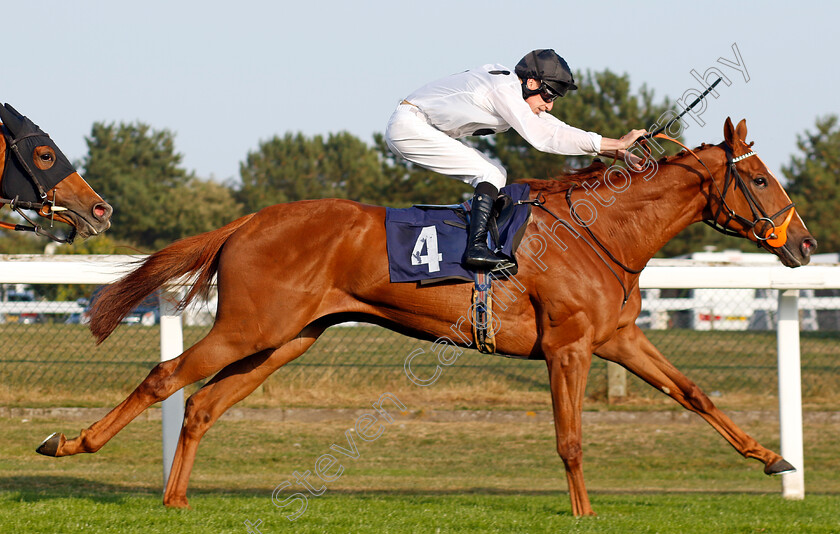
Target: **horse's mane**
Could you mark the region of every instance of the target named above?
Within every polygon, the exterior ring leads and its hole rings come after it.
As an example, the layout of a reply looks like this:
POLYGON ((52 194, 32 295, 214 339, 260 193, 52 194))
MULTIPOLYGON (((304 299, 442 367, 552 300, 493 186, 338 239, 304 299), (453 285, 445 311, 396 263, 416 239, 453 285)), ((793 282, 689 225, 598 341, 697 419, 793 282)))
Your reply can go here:
POLYGON ((597 158, 593 163, 586 167, 578 169, 566 169, 559 175, 542 179, 537 178, 516 180, 517 183, 524 183, 528 185, 533 192, 545 191, 559 192, 566 190, 573 185, 578 186, 590 178, 602 176, 608 167, 605 163, 597 158))
MULTIPOLYGON (((595 159, 589 166, 578 169, 566 169, 558 175, 544 179, 533 178, 516 180, 517 183, 523 183, 529 185, 530 189, 535 192, 546 191, 555 192, 563 192, 573 186, 578 186, 590 179, 602 177, 609 166, 599 159, 595 159)), ((657 165, 670 164, 688 155, 688 150, 682 150, 678 153, 670 156, 664 156, 657 160, 657 165)), ((711 145, 704 143, 692 150, 696 152, 718 145, 711 145)), ((645 171, 637 171, 627 168, 631 175, 647 173, 645 171)))

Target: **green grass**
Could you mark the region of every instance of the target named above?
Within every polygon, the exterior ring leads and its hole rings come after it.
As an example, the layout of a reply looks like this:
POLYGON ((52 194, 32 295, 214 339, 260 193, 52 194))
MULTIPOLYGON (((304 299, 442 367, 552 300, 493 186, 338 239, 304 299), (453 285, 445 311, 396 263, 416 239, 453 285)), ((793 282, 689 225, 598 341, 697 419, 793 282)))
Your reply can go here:
POLYGON ((27 533, 81 532, 158 533, 246 533, 245 520, 257 525, 262 534, 285 532, 308 533, 512 533, 568 532, 609 534, 646 533, 779 533, 836 534, 839 530, 837 496, 812 496, 801 502, 784 501, 775 496, 720 494, 595 494, 592 499, 599 512, 598 517, 574 518, 561 503, 562 495, 518 494, 503 495, 471 494, 440 495, 417 493, 397 495, 360 492, 351 494, 333 494, 313 499, 303 516, 291 523, 261 497, 202 495, 194 499, 194 510, 164 510, 154 496, 116 496, 100 494, 84 499, 14 494, 0 496, 0 518, 5 532, 27 533))
MULTIPOLYGON (((38 456, 33 451, 42 438, 56 429, 73 436, 85 424, 46 420, 2 420, 3 446, 0 456, 0 532, 220 532, 245 533, 244 521, 262 520, 261 532, 518 532, 745 532, 840 532, 840 424, 818 424, 805 427, 806 499, 801 503, 780 499, 780 479, 764 476, 760 463, 741 458, 705 423, 589 425, 584 427, 584 467, 596 518, 572 518, 561 462, 554 451, 553 426, 545 423, 516 424, 397 422, 373 443, 357 440, 359 459, 342 461, 345 471, 320 497, 310 497, 306 512, 292 524, 271 501, 271 490, 298 471, 312 470, 315 460, 334 443, 340 444, 353 420, 324 423, 279 423, 252 421, 220 421, 202 441, 190 487, 191 510, 166 510, 160 503, 162 487, 160 461, 160 423, 135 420, 97 454, 56 459, 38 456)), ((742 427, 767 447, 778 450, 778 425, 753 422, 742 427)))

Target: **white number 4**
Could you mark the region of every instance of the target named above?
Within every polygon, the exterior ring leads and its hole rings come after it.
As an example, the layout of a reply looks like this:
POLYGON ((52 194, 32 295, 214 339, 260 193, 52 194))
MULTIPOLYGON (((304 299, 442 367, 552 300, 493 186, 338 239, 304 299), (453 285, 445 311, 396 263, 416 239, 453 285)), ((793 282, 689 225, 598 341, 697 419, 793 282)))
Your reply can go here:
POLYGON ((443 261, 442 254, 438 252, 438 239, 436 229, 434 226, 423 227, 418 237, 411 255, 411 261, 412 265, 428 265, 430 274, 440 271, 440 262, 443 261), (425 245, 427 255, 421 255, 425 245))

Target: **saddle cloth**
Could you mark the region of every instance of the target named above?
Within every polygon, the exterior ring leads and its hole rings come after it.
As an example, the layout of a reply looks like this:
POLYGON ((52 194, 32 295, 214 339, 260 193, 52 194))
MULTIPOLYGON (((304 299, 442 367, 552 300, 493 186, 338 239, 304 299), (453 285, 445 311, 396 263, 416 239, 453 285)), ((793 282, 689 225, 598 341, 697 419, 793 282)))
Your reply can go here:
MULTIPOLYGON (((385 224, 390 278, 391 282, 416 282, 427 283, 453 279, 470 282, 474 281, 474 272, 460 264, 466 248, 468 234, 464 216, 466 209, 462 206, 439 208, 416 207, 401 209, 387 208, 385 224)), ((488 244, 490 248, 512 259, 530 214, 530 205, 515 205, 516 201, 527 200, 530 193, 529 186, 522 184, 513 184, 502 189, 499 195, 507 195, 513 205, 512 211, 504 210, 497 221, 499 243, 495 243, 492 237, 493 232, 488 232, 488 244)))

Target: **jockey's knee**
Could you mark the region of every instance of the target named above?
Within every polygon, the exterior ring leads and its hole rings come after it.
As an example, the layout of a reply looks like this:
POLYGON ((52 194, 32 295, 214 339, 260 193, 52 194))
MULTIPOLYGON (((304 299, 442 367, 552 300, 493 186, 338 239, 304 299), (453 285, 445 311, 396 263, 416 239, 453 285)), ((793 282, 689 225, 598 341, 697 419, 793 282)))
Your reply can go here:
POLYGON ((506 172, 503 168, 492 167, 487 169, 485 173, 477 177, 473 185, 476 186, 480 183, 485 182, 489 183, 496 187, 496 189, 500 189, 505 186, 507 181, 506 172))

